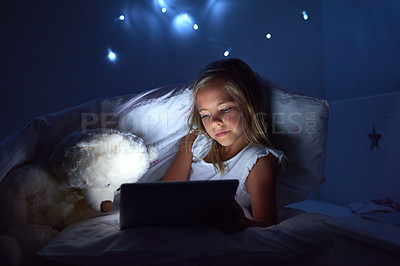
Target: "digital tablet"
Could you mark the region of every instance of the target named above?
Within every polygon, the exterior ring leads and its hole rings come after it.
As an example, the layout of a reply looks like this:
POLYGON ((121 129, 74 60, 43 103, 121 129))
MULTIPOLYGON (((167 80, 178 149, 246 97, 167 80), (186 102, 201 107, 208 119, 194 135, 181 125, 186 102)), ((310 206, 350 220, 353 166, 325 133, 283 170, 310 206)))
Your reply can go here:
POLYGON ((141 226, 186 226, 199 225, 202 223, 200 213, 204 205, 213 201, 222 200, 233 203, 238 185, 238 180, 213 180, 211 181, 178 181, 139 183, 122 184, 121 188, 120 203, 120 228, 124 229, 141 226))

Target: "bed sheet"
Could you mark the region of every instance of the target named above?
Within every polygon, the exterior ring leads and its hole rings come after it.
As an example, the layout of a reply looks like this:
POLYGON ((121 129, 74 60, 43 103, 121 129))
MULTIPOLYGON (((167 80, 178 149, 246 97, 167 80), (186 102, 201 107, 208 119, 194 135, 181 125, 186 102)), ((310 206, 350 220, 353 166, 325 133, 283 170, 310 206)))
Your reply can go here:
POLYGON ((311 213, 318 213, 337 218, 342 217, 356 216, 351 210, 349 207, 326 202, 313 199, 308 199, 303 201, 287 205, 287 207, 300 210, 311 213))
POLYGON ((299 213, 299 211, 287 209, 281 216, 284 220, 278 224, 267 228, 252 227, 240 232, 232 234, 224 234, 213 228, 205 226, 191 227, 142 227, 125 230, 119 230, 119 211, 114 211, 110 215, 94 218, 73 224, 63 229, 55 239, 38 253, 43 259, 55 262, 79 265, 107 265, 111 264, 160 265, 177 265, 190 263, 196 265, 218 265, 225 264, 236 265, 246 263, 266 263, 283 261, 307 254, 314 254, 331 247, 333 234, 325 227, 325 221, 330 217, 314 213, 299 213))

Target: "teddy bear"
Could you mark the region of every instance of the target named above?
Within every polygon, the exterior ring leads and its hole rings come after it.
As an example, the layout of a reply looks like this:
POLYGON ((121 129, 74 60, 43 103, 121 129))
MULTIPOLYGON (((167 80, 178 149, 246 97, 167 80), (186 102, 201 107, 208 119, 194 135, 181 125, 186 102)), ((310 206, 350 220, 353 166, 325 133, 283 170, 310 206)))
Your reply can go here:
POLYGON ((142 138, 131 133, 112 129, 93 129, 73 133, 67 136, 63 141, 58 144, 52 154, 43 160, 23 166, 11 171, 0 184, 0 212, 3 216, 0 220, 0 239, 2 243, 0 247, 0 259, 7 256, 11 265, 15 265, 15 261, 19 261, 18 257, 34 252, 49 242, 61 229, 69 224, 92 217, 103 215, 113 209, 113 202, 115 197, 119 192, 120 185, 124 183, 133 183, 139 180, 147 171, 151 162, 157 158, 158 154, 154 146, 146 145, 142 138))

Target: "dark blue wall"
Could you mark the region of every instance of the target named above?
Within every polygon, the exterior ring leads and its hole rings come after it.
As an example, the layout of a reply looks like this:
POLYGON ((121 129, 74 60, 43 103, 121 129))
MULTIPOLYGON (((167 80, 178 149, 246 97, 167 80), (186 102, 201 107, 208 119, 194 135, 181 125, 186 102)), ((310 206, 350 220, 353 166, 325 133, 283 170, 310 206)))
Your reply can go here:
POLYGON ((296 1, 224 0, 193 1, 187 0, 163 0, 171 6, 165 14, 161 13, 157 0, 108 0, 65 1, 40 0, 35 1, 1 1, 0 6, 0 52, 1 72, 0 85, 1 91, 0 108, 3 118, 0 134, 0 140, 38 115, 56 111, 93 99, 133 93, 164 85, 190 82, 206 63, 223 57, 223 52, 230 47, 232 57, 242 58, 261 74, 281 84, 314 95, 324 97, 322 72, 320 4, 317 0, 296 1), (173 27, 174 18, 180 12, 188 12, 199 26, 197 32, 190 27, 177 30, 173 27), (106 58, 110 47, 119 55, 113 64, 106 58), (309 21, 303 21, 302 10, 308 11, 309 21), (126 20, 122 22, 117 19, 121 13, 126 15, 126 20), (265 33, 271 33, 273 38, 266 40, 265 33))
POLYGON ((400 188, 398 180, 400 168, 400 33, 400 1, 396 0, 375 1, 371 0, 356 1, 338 0, 333 1, 323 0, 321 6, 321 17, 325 96, 330 100, 330 113, 326 165, 325 171, 327 179, 319 194, 319 199, 344 205, 354 202, 368 202, 373 199, 390 197, 400 199, 400 188), (373 134, 373 128, 380 137, 375 144, 368 136, 373 134))
POLYGON ((325 96, 330 100, 335 100, 381 94, 400 90, 400 1, 396 0, 375 1, 371 0, 354 1, 342 0, 323 0, 321 4, 321 15, 322 39, 324 70, 323 74, 324 80, 325 96))

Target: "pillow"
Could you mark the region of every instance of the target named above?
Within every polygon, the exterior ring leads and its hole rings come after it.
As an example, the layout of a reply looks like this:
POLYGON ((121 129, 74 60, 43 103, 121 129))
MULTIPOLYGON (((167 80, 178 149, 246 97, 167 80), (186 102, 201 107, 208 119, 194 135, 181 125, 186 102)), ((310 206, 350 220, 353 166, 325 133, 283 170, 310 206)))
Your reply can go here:
POLYGON ((185 136, 189 130, 187 120, 192 108, 192 95, 191 90, 184 85, 175 85, 173 86, 161 87, 134 97, 119 105, 115 110, 117 125, 119 130, 131 132, 140 137, 148 144, 153 145, 157 150, 159 154, 157 160, 153 162, 149 170, 138 182, 148 182, 157 181, 161 179, 171 164, 180 144, 181 138, 185 136))
POLYGON ((283 169, 278 173, 276 186, 278 206, 280 207, 292 203, 306 200, 314 190, 318 189, 324 182, 325 178, 324 172, 326 152, 329 106, 326 100, 300 94, 295 92, 291 92, 265 79, 261 78, 266 105, 268 132, 271 139, 276 148, 284 151, 286 160, 284 162, 283 169))
POLYGON ((192 105, 192 94, 190 89, 183 85, 178 85, 174 86, 169 86, 156 89, 150 91, 134 97, 130 99, 116 108, 115 113, 118 118, 117 126, 120 130, 125 131, 133 132, 144 140, 148 144, 167 143, 175 141, 178 135, 179 139, 188 132, 187 119, 190 113, 192 105))

